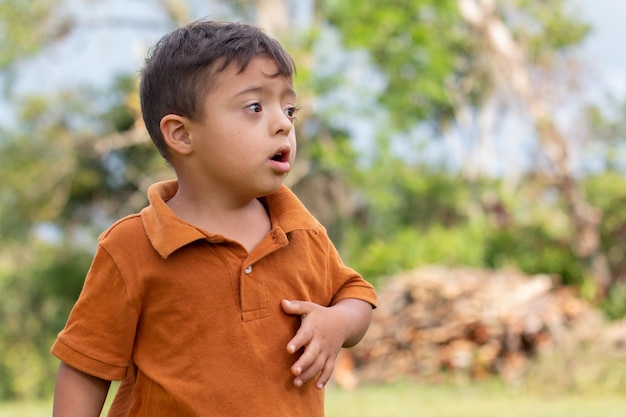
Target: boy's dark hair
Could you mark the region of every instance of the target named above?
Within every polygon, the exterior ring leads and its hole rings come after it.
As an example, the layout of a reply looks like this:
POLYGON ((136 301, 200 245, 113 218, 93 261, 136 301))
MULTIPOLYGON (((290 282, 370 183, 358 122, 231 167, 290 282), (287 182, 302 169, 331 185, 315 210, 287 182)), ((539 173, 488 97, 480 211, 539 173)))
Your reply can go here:
POLYGON ((279 43, 256 27, 247 24, 198 20, 178 29, 164 36, 152 47, 141 72, 140 93, 141 110, 146 127, 155 145, 164 158, 168 160, 168 150, 160 129, 160 121, 166 114, 177 114, 195 120, 202 118, 204 100, 214 84, 214 76, 231 65, 236 65, 239 71, 244 71, 252 59, 258 56, 266 56, 274 60, 278 68, 277 74, 291 78, 295 72, 295 65, 292 59, 279 43))

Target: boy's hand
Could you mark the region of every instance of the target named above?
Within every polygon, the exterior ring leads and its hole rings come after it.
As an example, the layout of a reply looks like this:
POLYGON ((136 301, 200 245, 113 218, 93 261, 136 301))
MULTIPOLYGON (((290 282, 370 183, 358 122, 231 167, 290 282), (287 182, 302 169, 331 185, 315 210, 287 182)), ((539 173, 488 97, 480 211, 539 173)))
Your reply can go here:
POLYGON ((330 307, 325 307, 311 302, 282 300, 281 305, 285 313, 301 316, 301 325, 295 336, 290 340, 287 346, 288 352, 293 353, 304 347, 304 351, 291 368, 292 372, 296 377, 293 382, 297 386, 302 386, 319 374, 316 384, 317 389, 322 389, 329 380, 332 374, 337 356, 341 348, 352 346, 362 338, 371 320, 372 309, 369 303, 355 299, 345 299, 330 307))

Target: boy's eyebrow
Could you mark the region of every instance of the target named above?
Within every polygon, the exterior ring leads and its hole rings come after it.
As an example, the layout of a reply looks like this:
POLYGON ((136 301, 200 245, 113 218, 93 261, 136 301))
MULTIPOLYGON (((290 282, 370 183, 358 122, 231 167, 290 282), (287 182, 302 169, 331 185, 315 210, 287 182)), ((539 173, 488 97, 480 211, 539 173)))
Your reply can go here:
MULTIPOLYGON (((244 95, 250 93, 260 93, 265 92, 269 89, 268 88, 263 86, 253 86, 243 90, 236 94, 236 96, 239 96, 244 95)), ((281 93, 281 97, 287 96, 291 96, 295 100, 297 97, 295 90, 292 88, 285 88, 281 93)))

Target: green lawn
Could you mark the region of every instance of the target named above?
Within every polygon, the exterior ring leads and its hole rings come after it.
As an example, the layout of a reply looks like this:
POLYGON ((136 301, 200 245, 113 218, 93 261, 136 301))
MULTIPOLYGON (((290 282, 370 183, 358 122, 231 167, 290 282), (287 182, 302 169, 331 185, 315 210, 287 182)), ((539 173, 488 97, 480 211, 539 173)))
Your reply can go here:
MULTIPOLYGON (((327 417, 411 417, 416 416, 441 417, 624 417, 626 408, 626 394, 568 395, 545 397, 535 394, 516 393, 493 384, 484 384, 461 386, 450 386, 414 385, 405 383, 381 386, 368 385, 349 393, 331 385, 327 390, 326 403, 327 417)), ((43 401, 34 403, 18 403, 0 404, 0 417, 49 417, 51 413, 51 401, 43 401)))
POLYGON ((488 384, 458 387, 452 386, 418 386, 407 384, 396 384, 389 386, 364 386, 353 392, 347 392, 331 387, 327 393, 327 417, 409 417, 416 416, 439 417, 619 417, 626 416, 626 393, 621 396, 617 394, 605 394, 589 396, 577 395, 564 395, 556 397, 543 397, 536 394, 515 393, 509 390, 488 384))
POLYGON ((0 403, 0 417, 47 417, 51 416, 51 406, 49 402, 32 402, 30 403, 0 403))

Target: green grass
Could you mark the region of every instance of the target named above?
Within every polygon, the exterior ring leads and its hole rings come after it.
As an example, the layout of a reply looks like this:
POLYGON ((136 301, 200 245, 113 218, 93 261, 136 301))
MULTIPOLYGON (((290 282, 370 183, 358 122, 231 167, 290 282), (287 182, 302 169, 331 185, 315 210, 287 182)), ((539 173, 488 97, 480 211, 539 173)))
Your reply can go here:
POLYGON ((41 417, 45 416, 47 417, 52 415, 51 410, 51 403, 47 401, 38 401, 36 402, 22 402, 0 403, 0 417, 41 417))
POLYGON ((353 392, 343 391, 335 387, 329 387, 326 398, 327 417, 404 417, 417 416, 440 417, 602 417, 623 417, 626 409, 626 395, 622 396, 614 393, 589 396, 569 394, 550 397, 527 393, 515 392, 492 383, 461 386, 452 386, 414 385, 406 383, 384 386, 364 386, 353 392))
MULTIPOLYGON (((410 417, 417 416, 442 417, 623 417, 626 409, 626 394, 609 393, 588 395, 568 394, 545 396, 535 393, 515 392, 495 383, 486 383, 459 386, 451 385, 418 385, 406 383, 399 383, 390 385, 369 385, 363 386, 354 391, 345 391, 333 385, 327 388, 326 403, 327 417, 410 417)), ((0 404, 0 417, 47 417, 51 415, 51 401, 23 403, 10 403, 0 404)))

